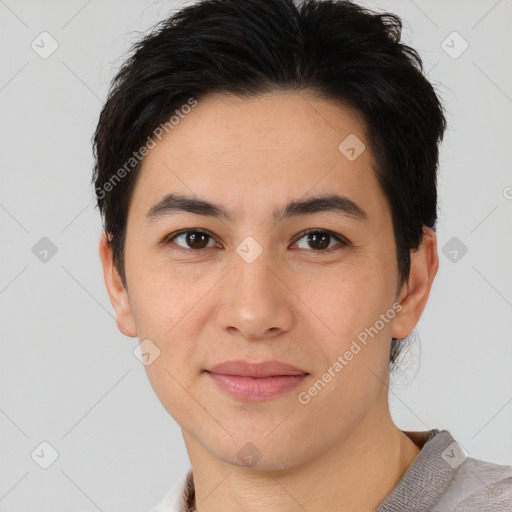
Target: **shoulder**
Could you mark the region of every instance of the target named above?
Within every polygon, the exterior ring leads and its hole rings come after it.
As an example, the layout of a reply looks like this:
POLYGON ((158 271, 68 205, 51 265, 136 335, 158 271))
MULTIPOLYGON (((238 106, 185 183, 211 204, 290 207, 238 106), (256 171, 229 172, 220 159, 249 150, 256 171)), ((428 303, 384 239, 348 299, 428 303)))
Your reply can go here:
POLYGON ((376 512, 394 512, 401 511, 430 512, 512 512, 512 467, 492 463, 469 457, 466 452, 454 439, 449 431, 433 429, 425 432, 413 432, 403 431, 422 450, 406 471, 399 482, 378 508, 376 512))
POLYGON ((468 457, 455 471, 453 479, 443 495, 433 508, 433 512, 510 512, 512 508, 512 466, 500 465, 468 457))

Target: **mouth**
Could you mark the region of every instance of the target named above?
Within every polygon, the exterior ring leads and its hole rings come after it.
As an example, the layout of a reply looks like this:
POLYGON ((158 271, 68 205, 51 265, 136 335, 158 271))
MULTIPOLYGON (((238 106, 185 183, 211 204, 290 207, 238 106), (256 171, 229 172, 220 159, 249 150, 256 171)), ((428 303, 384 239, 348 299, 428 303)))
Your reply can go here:
POLYGON ((296 367, 280 361, 267 361, 260 363, 251 363, 241 360, 229 361, 219 364, 204 372, 217 386, 220 390, 237 399, 244 401, 262 401, 282 395, 296 387, 308 377, 309 373, 296 367))
POLYGON ((309 372, 286 363, 276 360, 270 360, 257 363, 253 363, 243 360, 231 360, 216 365, 204 371, 214 374, 261 378, 263 377, 294 376, 306 374, 309 372))
POLYGON ((233 397, 245 401, 261 401, 278 396, 298 386, 309 374, 291 375, 277 375, 265 377, 252 377, 232 375, 224 375, 207 372, 205 373, 213 380, 219 389, 233 397))

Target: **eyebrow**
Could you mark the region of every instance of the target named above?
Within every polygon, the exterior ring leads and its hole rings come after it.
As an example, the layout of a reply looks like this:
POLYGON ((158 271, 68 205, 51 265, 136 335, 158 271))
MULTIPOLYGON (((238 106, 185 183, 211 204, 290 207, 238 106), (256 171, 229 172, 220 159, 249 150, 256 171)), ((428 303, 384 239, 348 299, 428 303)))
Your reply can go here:
MULTIPOLYGON (((282 208, 273 212, 273 217, 276 222, 289 218, 306 215, 310 215, 321 212, 332 212, 362 221, 366 221, 368 217, 367 213, 355 202, 345 196, 334 194, 327 194, 306 199, 292 200, 282 208)), ((224 207, 196 197, 171 193, 163 197, 158 203, 154 204, 146 214, 146 222, 150 223, 158 219, 172 214, 185 212, 227 220, 233 222, 235 218, 232 212, 228 211, 224 207)))

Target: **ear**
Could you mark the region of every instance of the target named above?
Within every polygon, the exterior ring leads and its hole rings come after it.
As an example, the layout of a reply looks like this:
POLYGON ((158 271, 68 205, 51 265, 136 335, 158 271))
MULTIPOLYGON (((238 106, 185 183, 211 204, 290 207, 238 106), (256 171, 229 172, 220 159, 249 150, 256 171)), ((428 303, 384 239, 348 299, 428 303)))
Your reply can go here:
POLYGON ((99 254, 103 268, 104 280, 111 302, 116 314, 116 322, 119 330, 128 337, 137 337, 137 332, 136 325, 131 306, 128 293, 124 286, 120 275, 116 267, 113 262, 113 251, 107 239, 105 232, 102 232, 99 242, 99 254))
POLYGON ((411 252, 411 266, 409 282, 404 284, 399 295, 399 301, 403 307, 397 314, 393 322, 392 333, 392 337, 399 339, 404 338, 410 334, 418 322, 425 307, 429 296, 433 281, 439 266, 439 260, 437 250, 437 238, 435 232, 430 228, 424 227, 422 242, 416 251, 411 252))

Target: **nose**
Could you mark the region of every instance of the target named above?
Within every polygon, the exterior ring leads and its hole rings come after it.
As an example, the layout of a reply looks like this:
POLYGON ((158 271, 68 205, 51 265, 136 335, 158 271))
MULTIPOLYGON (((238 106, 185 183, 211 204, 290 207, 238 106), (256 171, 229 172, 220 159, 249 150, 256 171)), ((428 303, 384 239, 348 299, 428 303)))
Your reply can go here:
POLYGON ((222 329, 233 335, 237 335, 252 340, 260 340, 277 336, 290 329, 293 321, 293 295, 287 286, 285 272, 273 263, 264 251, 257 259, 249 263, 237 255, 234 259, 232 271, 227 276, 220 291, 221 295, 219 307, 217 309, 217 322, 222 329))

